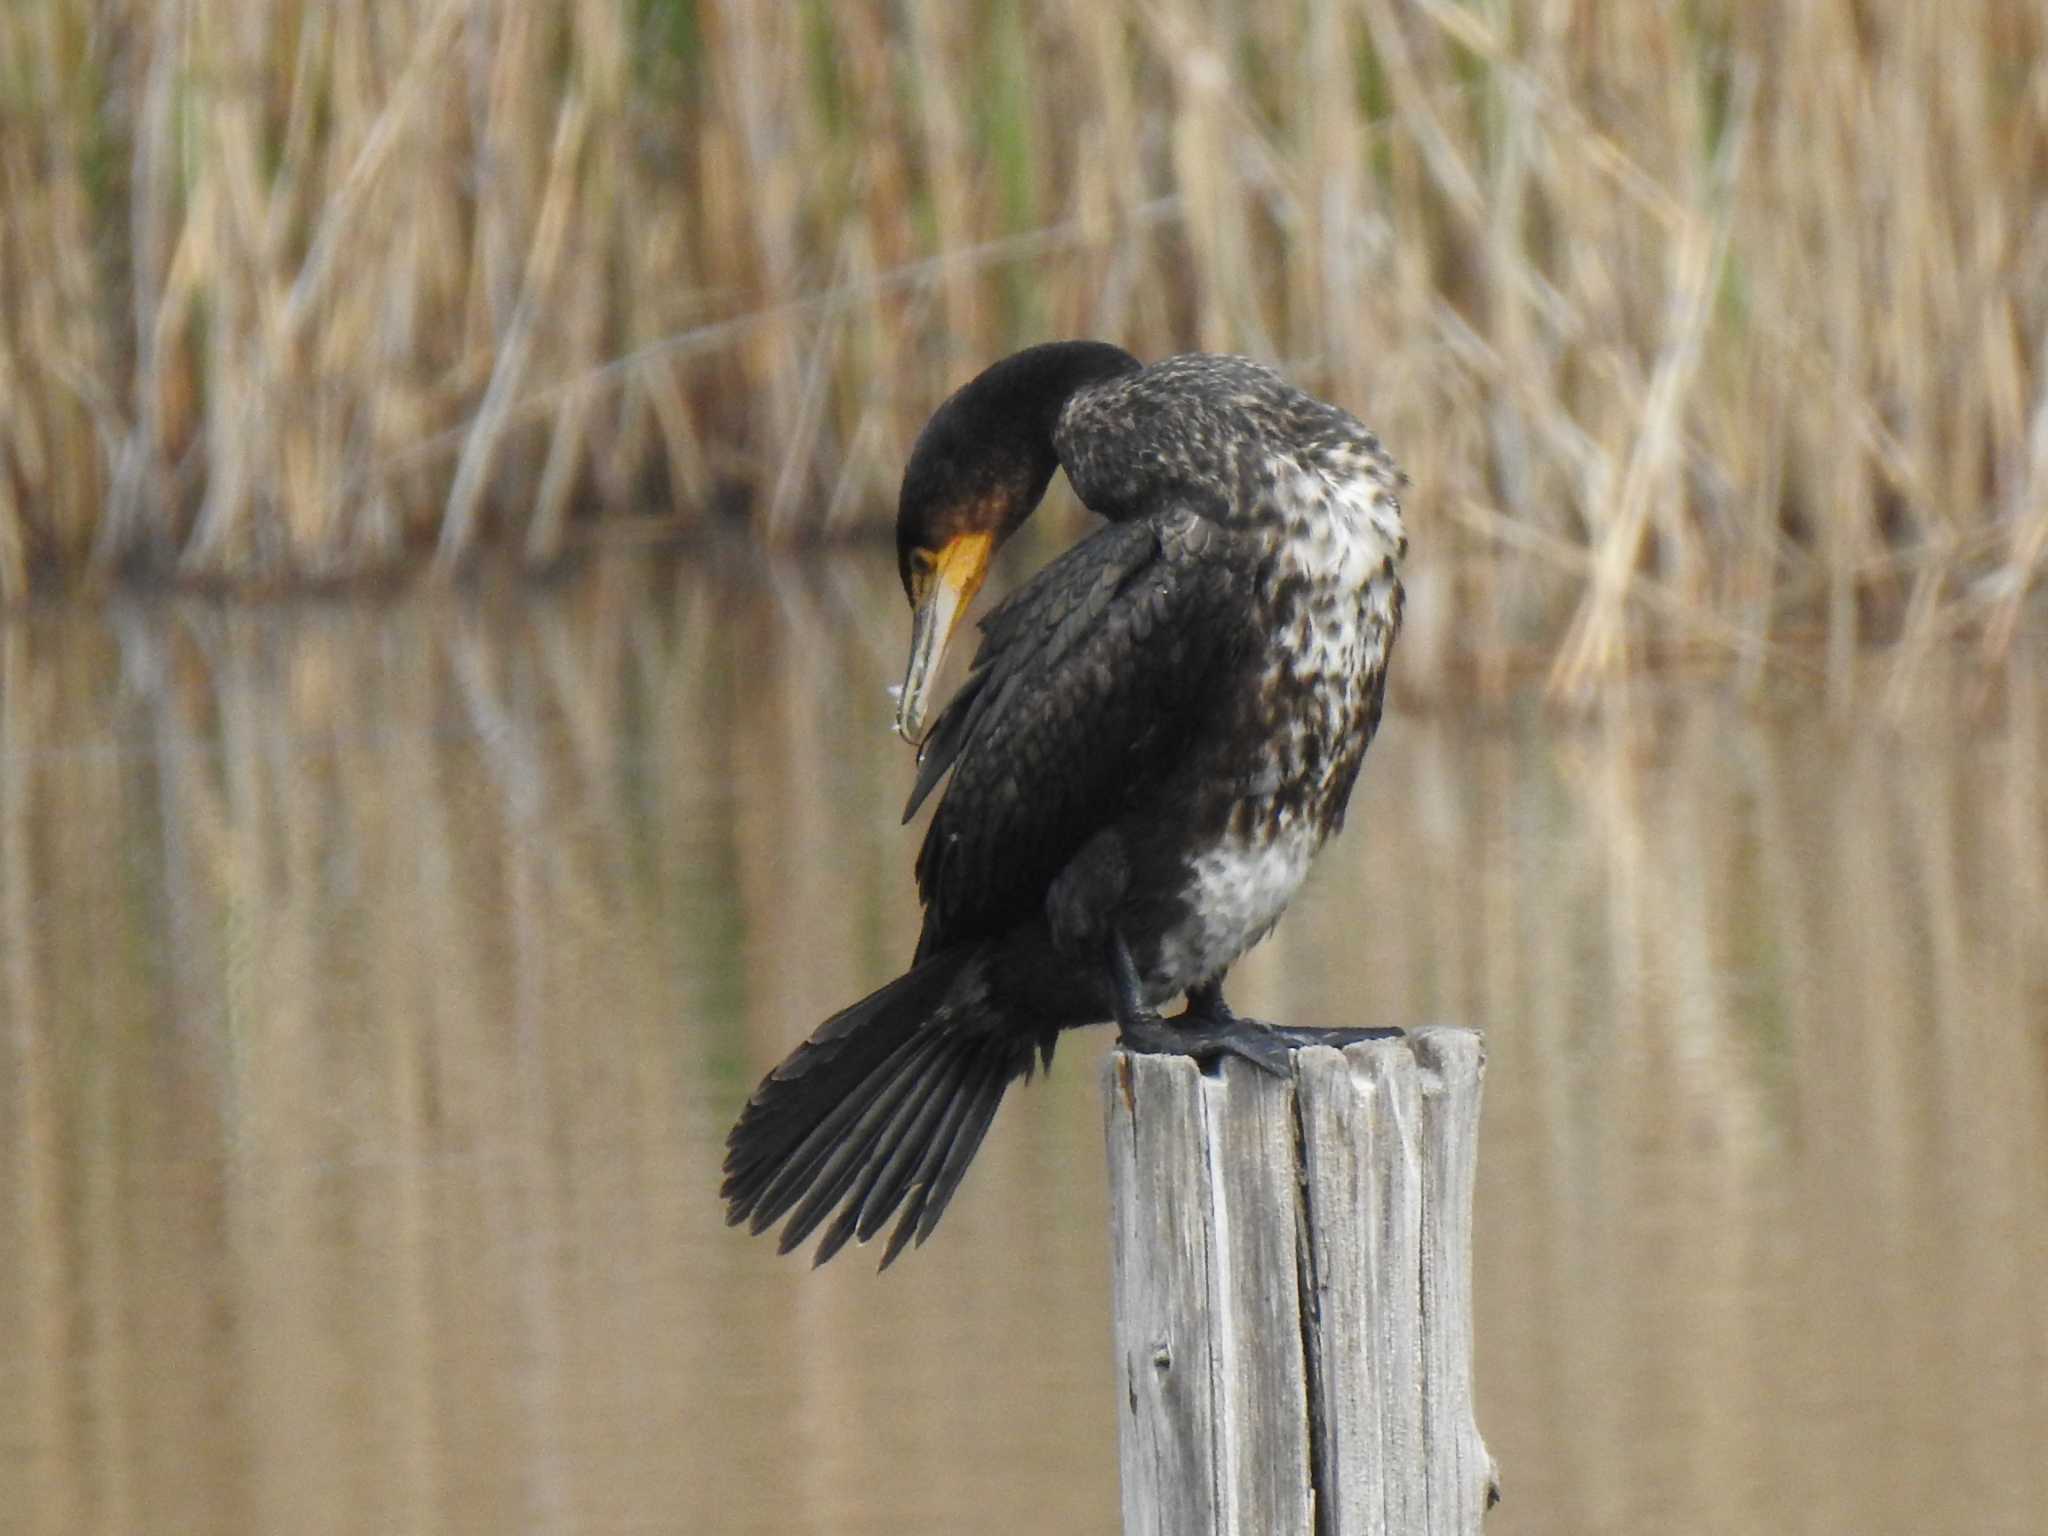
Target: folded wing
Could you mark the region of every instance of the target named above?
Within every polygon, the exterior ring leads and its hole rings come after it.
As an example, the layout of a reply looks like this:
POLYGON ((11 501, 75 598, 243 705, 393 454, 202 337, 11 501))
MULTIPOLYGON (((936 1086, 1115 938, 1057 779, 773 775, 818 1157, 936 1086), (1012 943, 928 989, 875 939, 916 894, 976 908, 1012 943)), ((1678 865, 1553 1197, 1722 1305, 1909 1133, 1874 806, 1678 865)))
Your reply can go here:
POLYGON ((1048 886, 1092 835, 1156 792, 1193 734, 1221 707, 1224 679, 1249 642, 1247 575, 1228 557, 1227 532, 1183 509, 1104 528, 1048 566, 988 616, 969 677, 931 729, 905 819, 912 815, 950 769, 952 776, 923 842, 916 873, 927 913, 919 955, 1004 930, 1042 909, 1048 886))

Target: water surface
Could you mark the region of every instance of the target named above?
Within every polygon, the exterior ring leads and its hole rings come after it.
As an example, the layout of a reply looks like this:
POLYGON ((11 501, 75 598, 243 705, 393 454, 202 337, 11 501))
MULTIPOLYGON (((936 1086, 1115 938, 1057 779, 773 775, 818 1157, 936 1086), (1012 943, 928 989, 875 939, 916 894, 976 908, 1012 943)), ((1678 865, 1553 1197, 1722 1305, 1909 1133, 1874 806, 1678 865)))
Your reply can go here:
MULTIPOLYGON (((0 1507, 20 1532, 1115 1532, 1117 1503, 1095 1031, 1067 1039, 1052 1079, 1013 1096, 937 1239, 882 1277, 856 1252, 817 1272, 724 1228, 715 1194, 722 1135, 753 1081, 823 1015, 897 972, 915 937, 910 834, 896 824, 910 764, 884 723, 903 621, 887 562, 808 562, 749 579, 715 561, 607 558, 560 585, 232 608, 186 598, 40 611, 0 628, 0 1507)), ((1480 1423, 1504 1471, 1498 1533, 2039 1531, 2048 1488, 2048 689, 2038 648, 1982 687, 1965 672, 1900 726, 1824 715, 1813 698, 1739 706, 1714 687, 1651 689, 1584 720, 1521 704, 1468 712, 1398 703, 1369 759, 1348 828, 1279 935, 1240 968, 1239 1006, 1305 1023, 1475 1023, 1490 1039, 1476 1255, 1480 1423)))

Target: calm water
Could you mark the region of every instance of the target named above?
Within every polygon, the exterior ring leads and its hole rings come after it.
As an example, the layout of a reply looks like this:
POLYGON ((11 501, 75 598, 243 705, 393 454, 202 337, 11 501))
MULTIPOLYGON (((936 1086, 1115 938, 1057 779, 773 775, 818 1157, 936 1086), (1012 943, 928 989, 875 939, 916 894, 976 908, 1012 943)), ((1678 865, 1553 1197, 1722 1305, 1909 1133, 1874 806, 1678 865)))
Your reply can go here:
MULTIPOLYGON (((883 725, 903 621, 886 562, 793 566, 760 583, 691 563, 611 559, 559 587, 230 610, 187 600, 0 623, 0 1502, 18 1532, 1114 1532, 1117 1504, 1095 1063, 1107 1032, 1070 1037, 1052 1080, 1013 1097, 936 1242, 882 1277, 855 1253, 816 1273, 724 1228, 715 1195, 722 1134, 753 1080, 822 1015, 894 973, 912 943, 911 836, 895 824, 910 765, 883 725)), ((2048 660, 2037 648, 1978 697, 1960 685, 1898 727, 1828 724, 1805 698, 1744 710, 1710 690, 1650 694, 1587 722, 1516 707, 1483 718, 1396 708, 1369 761, 1348 830, 1281 934, 1242 967, 1238 1004, 1305 1023, 1473 1022, 1491 1041, 1477 1218, 1480 1418, 1507 1487, 1490 1533, 2048 1530, 2048 660)))

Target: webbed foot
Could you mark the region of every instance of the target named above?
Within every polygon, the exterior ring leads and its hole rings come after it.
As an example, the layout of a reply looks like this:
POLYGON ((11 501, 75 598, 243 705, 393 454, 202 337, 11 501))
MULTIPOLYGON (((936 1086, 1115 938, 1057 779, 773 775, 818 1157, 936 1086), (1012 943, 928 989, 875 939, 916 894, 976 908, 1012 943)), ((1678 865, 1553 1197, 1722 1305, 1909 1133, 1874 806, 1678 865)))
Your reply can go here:
POLYGON ((1235 1056, 1262 1071, 1281 1077, 1290 1076, 1293 1045, 1283 1038, 1282 1032, 1240 1020, 1224 1026, 1184 1012, 1169 1019, 1153 1013, 1149 1019, 1126 1021, 1120 1025, 1119 1045, 1136 1053, 1184 1055, 1206 1065, 1226 1055, 1235 1056))
POLYGON ((1145 1003, 1135 964, 1120 933, 1111 934, 1109 961, 1115 990, 1120 1046, 1136 1053, 1186 1056, 1204 1064, 1232 1054, 1261 1070, 1279 1076, 1290 1075, 1289 1046, 1262 1030, 1247 1030, 1235 1019, 1216 1020, 1186 1012, 1169 1020, 1145 1003))
POLYGON ((1204 1037, 1223 1036, 1260 1042, 1250 1052, 1234 1046, 1223 1047, 1259 1066, 1277 1058, 1280 1072, 1289 1071, 1288 1060, 1294 1050, 1307 1046, 1326 1045, 1339 1048, 1366 1040, 1403 1038, 1405 1031, 1395 1027, 1350 1029, 1283 1026, 1239 1015, 1224 1000, 1220 979, 1189 990, 1186 1010, 1167 1023, 1169 1027, 1204 1037))

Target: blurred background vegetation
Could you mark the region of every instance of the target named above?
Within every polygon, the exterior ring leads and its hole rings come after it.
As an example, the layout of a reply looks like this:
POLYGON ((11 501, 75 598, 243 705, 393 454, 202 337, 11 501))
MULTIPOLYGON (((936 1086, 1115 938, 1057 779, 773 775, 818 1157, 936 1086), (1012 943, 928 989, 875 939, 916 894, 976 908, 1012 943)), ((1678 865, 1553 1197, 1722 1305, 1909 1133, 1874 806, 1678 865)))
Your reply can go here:
POLYGON ((141 569, 248 586, 323 582, 496 548, 543 567, 595 534, 660 534, 734 522, 775 543, 884 527, 907 442, 939 396, 995 354, 1048 335, 1104 335, 1147 355, 1195 347, 1264 355, 1378 427, 1415 474, 1415 615, 1403 681, 1420 690, 1453 672, 1495 683, 1536 666, 1574 690, 1648 659, 1705 657, 1847 677, 1868 641, 1901 685, 1945 638, 2007 651, 2048 548, 2048 20, 2037 0, 1642 4, 1309 0, 1288 4, 572 0, 546 7, 487 0, 12 0, 0 13, 0 591, 141 569))

